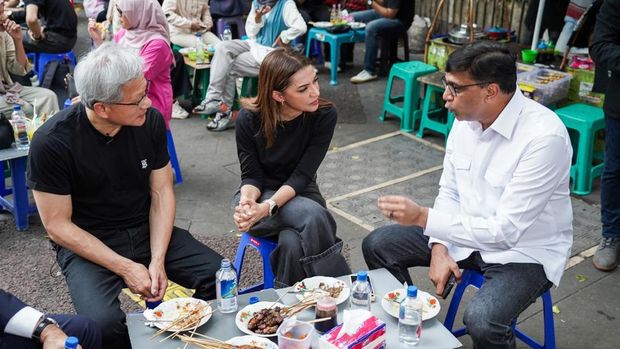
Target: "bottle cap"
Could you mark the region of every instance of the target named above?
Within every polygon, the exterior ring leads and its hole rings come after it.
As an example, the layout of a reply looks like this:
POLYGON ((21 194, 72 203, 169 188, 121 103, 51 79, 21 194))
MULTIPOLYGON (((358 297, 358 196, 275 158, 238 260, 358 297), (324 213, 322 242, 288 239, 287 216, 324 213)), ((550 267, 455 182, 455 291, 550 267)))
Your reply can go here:
POLYGON ((66 347, 75 348, 76 348, 79 343, 79 341, 77 337, 71 336, 66 339, 65 344, 66 347))
POLYGON ((221 268, 230 268, 231 264, 229 259, 224 258, 223 260, 222 258, 221 264, 221 268))
POLYGON ((259 302, 260 301, 259 297, 255 296, 253 296, 249 298, 249 304, 254 304, 259 302))
POLYGON ((410 285, 412 286, 408 286, 407 291, 407 297, 417 297, 417 295, 418 291, 416 286, 410 285))
POLYGON ((367 271, 359 271, 357 274, 357 280, 360 281, 367 281, 367 271))
POLYGON ((21 105, 19 104, 14 104, 13 109, 14 111, 21 110, 21 105))

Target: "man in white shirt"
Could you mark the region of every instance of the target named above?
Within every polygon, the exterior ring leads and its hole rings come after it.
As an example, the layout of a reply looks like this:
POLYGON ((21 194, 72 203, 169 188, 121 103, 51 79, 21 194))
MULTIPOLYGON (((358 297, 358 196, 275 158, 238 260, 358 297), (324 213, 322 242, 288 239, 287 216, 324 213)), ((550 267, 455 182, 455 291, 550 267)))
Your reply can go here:
POLYGON ((436 293, 442 294, 451 273, 460 280, 460 268, 475 269, 483 273, 486 281, 467 306, 463 319, 476 348, 515 348, 515 342, 511 322, 553 284, 558 285, 572 246, 572 209, 569 194, 569 171, 572 154, 570 139, 564 125, 552 111, 522 95, 516 88, 515 58, 504 45, 480 42, 462 47, 451 55, 448 61, 444 80, 446 108, 455 114, 456 120, 448 139, 439 192, 433 208, 422 207, 412 200, 401 196, 385 196, 378 199, 378 206, 384 215, 398 223, 375 230, 363 242, 364 258, 370 268, 387 268, 400 280, 413 284, 406 268, 416 266, 430 266, 429 277, 436 286, 436 293))
POLYGON ((36 348, 63 349, 68 335, 77 337, 81 345, 79 348, 92 349, 102 349, 101 332, 93 320, 77 315, 52 315, 48 316, 33 308, 28 306, 12 294, 0 289, 0 349, 27 348, 36 348))

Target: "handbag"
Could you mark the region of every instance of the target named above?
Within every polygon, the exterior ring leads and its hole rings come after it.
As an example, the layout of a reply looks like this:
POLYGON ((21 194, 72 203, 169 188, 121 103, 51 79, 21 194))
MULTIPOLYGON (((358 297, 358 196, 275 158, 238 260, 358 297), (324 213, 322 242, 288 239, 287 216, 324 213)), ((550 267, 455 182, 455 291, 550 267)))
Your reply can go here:
POLYGON ((10 122, 4 113, 0 113, 0 149, 10 148, 14 140, 14 134, 12 126, 10 122))

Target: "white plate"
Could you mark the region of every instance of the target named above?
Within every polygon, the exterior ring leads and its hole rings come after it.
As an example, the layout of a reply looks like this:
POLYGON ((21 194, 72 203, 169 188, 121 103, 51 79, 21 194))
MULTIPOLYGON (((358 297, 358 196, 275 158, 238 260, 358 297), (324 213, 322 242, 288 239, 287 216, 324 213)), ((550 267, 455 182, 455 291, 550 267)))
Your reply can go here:
POLYGON ((314 22, 313 26, 317 28, 327 28, 333 26, 331 22, 325 21, 320 21, 318 22, 314 22))
POLYGON ((359 22, 351 22, 347 24, 353 29, 361 29, 365 28, 366 24, 367 23, 359 22))
POLYGON ((336 285, 340 285, 344 287, 336 299, 336 303, 340 304, 344 302, 349 298, 350 292, 350 287, 345 283, 335 278, 330 277, 318 276, 314 276, 316 277, 307 278, 298 283, 293 286, 294 291, 299 292, 295 295, 299 300, 303 300, 307 296, 311 295, 314 290, 318 289, 320 284, 323 283, 329 287, 333 287, 336 285))
POLYGON ((247 335, 245 336, 240 336, 229 339, 229 340, 225 342, 236 346, 247 345, 253 346, 264 349, 278 349, 278 346, 270 340, 266 338, 254 336, 255 335, 247 335))
POLYGON ((265 301, 261 301, 253 304, 248 305, 236 313, 235 323, 240 330, 245 333, 251 335, 261 337, 273 337, 277 336, 277 333, 269 334, 270 335, 260 334, 256 333, 248 329, 248 323, 255 313, 263 309, 273 307, 279 306, 281 308, 286 307, 286 305, 279 303, 269 302, 265 301))
MULTIPOLYGON (((202 299, 189 298, 176 298, 163 302, 154 309, 150 310, 148 309, 143 312, 145 319, 154 321, 157 320, 157 322, 153 322, 153 325, 161 329, 166 327, 179 316, 183 310, 193 309, 195 306, 206 305, 202 313, 207 315, 203 317, 198 325, 182 329, 182 331, 188 331, 199 327, 206 323, 210 318, 212 313, 212 309, 210 305, 202 299), (161 320, 171 320, 169 321, 163 321, 161 320)), ((175 332, 179 330, 178 328, 174 327, 167 331, 175 332)))
MULTIPOLYGON (((384 310, 390 315, 397 318, 399 317, 399 312, 400 302, 406 298, 406 293, 405 289, 400 288, 387 293, 381 300, 381 304, 384 310), (387 300, 390 294, 395 294, 394 301, 387 300)), ((418 295, 423 301, 423 320, 427 320, 436 316, 440 311, 440 305, 437 298, 424 291, 418 290, 418 295), (434 305, 430 303, 433 301, 434 305)))

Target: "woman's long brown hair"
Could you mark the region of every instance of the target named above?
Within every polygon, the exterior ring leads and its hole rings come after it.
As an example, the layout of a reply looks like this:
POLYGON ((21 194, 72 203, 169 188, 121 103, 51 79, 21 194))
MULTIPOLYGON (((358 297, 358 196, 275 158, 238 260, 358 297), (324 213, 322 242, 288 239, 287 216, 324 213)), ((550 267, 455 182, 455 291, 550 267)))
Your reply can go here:
MULTIPOLYGON (((243 99, 241 102, 243 107, 253 112, 261 115, 262 121, 261 130, 266 140, 266 147, 269 148, 274 144, 276 136, 278 122, 281 121, 281 111, 282 105, 276 102, 272 96, 272 91, 283 91, 289 86, 291 76, 312 63, 307 58, 293 51, 286 49, 277 49, 268 54, 263 61, 259 69, 259 79, 258 94, 256 97, 243 99)), ((332 105, 331 102, 319 98, 319 109, 332 105)))

